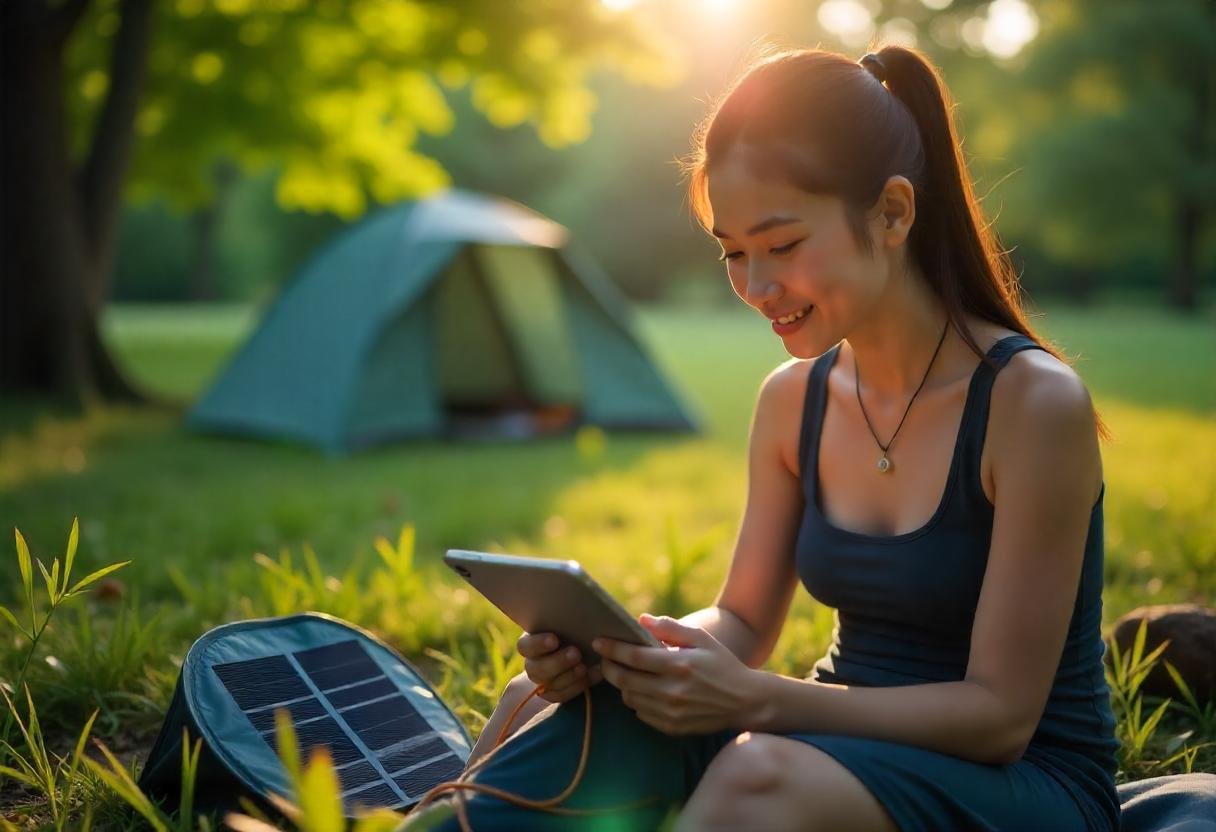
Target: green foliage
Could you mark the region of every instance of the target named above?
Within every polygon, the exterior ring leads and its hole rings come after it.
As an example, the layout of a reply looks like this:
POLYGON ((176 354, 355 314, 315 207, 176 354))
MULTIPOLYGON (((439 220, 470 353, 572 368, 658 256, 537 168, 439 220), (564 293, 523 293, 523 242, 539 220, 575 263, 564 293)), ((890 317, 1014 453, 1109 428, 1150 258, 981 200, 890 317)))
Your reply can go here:
POLYGON ((169 641, 165 626, 166 609, 149 608, 141 603, 135 593, 122 601, 114 617, 98 617, 94 611, 79 606, 64 622, 64 629, 58 633, 53 654, 46 657, 47 672, 40 673, 38 680, 44 710, 62 722, 75 722, 86 708, 96 707, 100 712, 97 732, 108 737, 147 720, 148 714, 156 712, 163 685, 157 675, 157 668, 169 651, 169 641))
POLYGON ((4 697, 7 715, 16 722, 24 742, 23 750, 16 749, 6 741, 0 741, 0 747, 16 767, 0 765, 0 776, 7 777, 34 789, 42 795, 56 832, 62 830, 76 807, 74 800, 79 781, 78 771, 85 743, 97 714, 96 710, 88 719, 78 737, 70 760, 55 755, 47 749, 34 703, 28 686, 23 686, 27 705, 27 715, 24 721, 5 688, 0 685, 0 693, 4 697))
MULTIPOLYGON (((178 0, 154 5, 153 39, 148 58, 148 75, 136 123, 138 143, 130 178, 135 195, 161 194, 181 205, 197 204, 211 195, 210 171, 216 159, 229 159, 248 171, 281 164, 276 196, 284 207, 354 216, 365 210, 369 196, 380 203, 424 193, 448 183, 447 174, 437 162, 414 149, 419 135, 442 136, 451 132, 455 119, 444 92, 469 86, 475 107, 499 128, 531 122, 545 143, 558 147, 585 139, 596 102, 584 79, 601 66, 638 80, 661 80, 671 69, 659 42, 631 16, 604 15, 597 2, 508 6, 486 0, 456 5, 418 0, 361 0, 355 3, 279 0, 275 2, 178 0)), ((95 2, 70 44, 67 86, 75 145, 83 146, 108 90, 108 57, 121 23, 121 8, 115 0, 95 2)))
MULTIPOLYGON (((1162 264, 1172 256, 1180 201, 1196 200, 1210 216, 1216 205, 1216 157, 1211 148, 1216 129, 1216 111, 1210 105, 1215 85, 1209 68, 1216 62, 1216 14, 1207 0, 1170 0, 1160 3, 1103 3, 1098 0, 1055 0, 1040 7, 1042 31, 1013 69, 989 108, 979 106, 990 143, 984 150, 1009 159, 1018 172, 1003 188, 1003 232, 1039 243, 1053 258, 1086 267, 1109 266, 1135 254, 1150 253, 1162 264)), ((1216 252, 1209 247, 1205 261, 1210 269, 1216 252)))
MULTIPOLYGON (((1192 771, 1197 756, 1202 748, 1216 745, 1212 742, 1191 745, 1187 742, 1194 735, 1194 728, 1170 738, 1164 748, 1165 759, 1154 759, 1153 740, 1163 717, 1173 701, 1167 697, 1146 717, 1142 711, 1144 696, 1139 689, 1170 643, 1168 638, 1146 655, 1144 651, 1148 619, 1141 619, 1130 652, 1123 653, 1113 638, 1108 642, 1112 658, 1112 664, 1104 669, 1111 692, 1112 708, 1117 719, 1116 735, 1120 742, 1118 754, 1121 769, 1129 779, 1140 779, 1170 772, 1174 764, 1180 761, 1185 772, 1192 771)), ((1194 697, 1173 666, 1167 660, 1164 666, 1193 706, 1194 697)))
MULTIPOLYGON (((64 602, 81 594, 88 586, 131 562, 127 561, 102 567, 74 584, 70 582, 79 539, 79 521, 74 517, 66 549, 61 577, 59 558, 55 558, 49 572, 40 558, 32 558, 27 543, 19 530, 14 529, 19 570, 29 624, 28 629, 19 622, 18 616, 7 608, 0 606, 0 616, 23 637, 28 640, 29 644, 11 689, 16 690, 22 689, 31 661, 56 609, 64 602), (48 606, 40 622, 35 597, 32 563, 36 563, 45 581, 48 606)), ((9 707, 0 734, 0 743, 7 743, 15 710, 9 707)))

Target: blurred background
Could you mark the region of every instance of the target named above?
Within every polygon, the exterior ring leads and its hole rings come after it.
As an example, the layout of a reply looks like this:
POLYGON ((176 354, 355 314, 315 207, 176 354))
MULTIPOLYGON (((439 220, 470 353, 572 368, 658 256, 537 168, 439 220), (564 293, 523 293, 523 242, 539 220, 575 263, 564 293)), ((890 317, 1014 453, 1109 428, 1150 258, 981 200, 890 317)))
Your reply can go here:
MULTIPOLYGON (((859 58, 876 39, 919 47, 939 65, 952 92, 976 189, 1019 269, 1036 325, 1074 360, 1116 438, 1106 446, 1106 621, 1148 602, 1213 602, 1216 579, 1216 11, 1210 0, 569 0, 356 0, 34 0, 2 4, 3 220, 0 226, 0 527, 16 527, 48 564, 80 516, 80 570, 131 559, 87 609, 107 604, 161 624, 126 676, 98 683, 86 659, 67 660, 83 626, 111 627, 105 614, 64 628, 54 670, 35 662, 30 673, 78 673, 51 707, 66 720, 100 700, 115 717, 102 731, 154 723, 167 694, 165 668, 206 626, 250 615, 323 608, 377 630, 414 658, 442 648, 468 671, 443 681, 475 729, 499 685, 488 655, 510 656, 510 640, 479 642, 488 621, 510 632, 510 624, 439 572, 438 557, 448 545, 579 558, 634 611, 678 614, 709 604, 726 568, 744 498, 747 427, 760 379, 786 357, 776 336, 732 296, 713 241, 689 218, 678 162, 711 104, 763 45, 826 47, 859 58), (511 199, 559 223, 611 285, 632 339, 697 423, 697 433, 651 434, 593 429, 520 441, 411 440, 345 456, 291 443, 225 439, 187 431, 182 418, 237 353, 280 292, 325 245, 378 211, 452 187, 511 199), (371 587, 377 539, 406 542, 433 593, 371 587), (139 689, 144 709, 109 695, 139 689)), ((801 593, 771 667, 803 673, 828 643, 832 613, 801 593)), ((0 601, 18 598, 17 570, 4 568, 0 601)))

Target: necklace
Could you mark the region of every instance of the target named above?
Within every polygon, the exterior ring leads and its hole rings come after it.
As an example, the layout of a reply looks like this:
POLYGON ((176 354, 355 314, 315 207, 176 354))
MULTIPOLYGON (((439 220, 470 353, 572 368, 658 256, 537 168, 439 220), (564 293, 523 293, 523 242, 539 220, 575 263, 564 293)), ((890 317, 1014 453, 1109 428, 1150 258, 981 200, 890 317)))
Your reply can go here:
POLYGON ((888 472, 892 467, 888 452, 904 422, 914 400, 926 381, 938 353, 944 340, 949 323, 948 318, 932 358, 923 378, 910 400, 901 420, 889 442, 885 446, 879 441, 866 412, 860 396, 859 385, 859 372, 856 360, 854 360, 855 370, 855 388, 858 402, 868 427, 875 441, 883 452, 877 463, 878 472, 888 472))

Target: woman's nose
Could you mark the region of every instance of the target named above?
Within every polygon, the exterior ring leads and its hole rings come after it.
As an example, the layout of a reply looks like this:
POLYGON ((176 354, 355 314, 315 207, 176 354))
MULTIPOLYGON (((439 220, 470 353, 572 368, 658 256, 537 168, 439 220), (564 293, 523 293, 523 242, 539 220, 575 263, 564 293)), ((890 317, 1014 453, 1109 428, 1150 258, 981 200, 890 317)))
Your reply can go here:
POLYGON ((748 300, 756 304, 772 301, 780 296, 782 292, 781 285, 765 274, 763 269, 749 269, 747 288, 748 300))

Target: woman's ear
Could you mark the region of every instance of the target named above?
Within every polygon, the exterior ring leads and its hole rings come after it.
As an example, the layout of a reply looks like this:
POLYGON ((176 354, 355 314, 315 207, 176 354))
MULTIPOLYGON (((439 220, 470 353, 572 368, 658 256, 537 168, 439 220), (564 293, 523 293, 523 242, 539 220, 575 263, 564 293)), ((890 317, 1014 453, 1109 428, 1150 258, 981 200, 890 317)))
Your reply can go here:
POLYGON ((915 219, 915 191, 910 181, 902 175, 894 175, 889 178, 885 184, 876 204, 880 224, 879 235, 886 248, 895 248, 906 241, 915 219))

